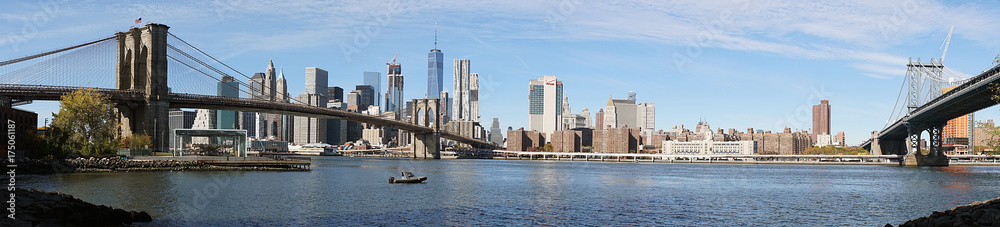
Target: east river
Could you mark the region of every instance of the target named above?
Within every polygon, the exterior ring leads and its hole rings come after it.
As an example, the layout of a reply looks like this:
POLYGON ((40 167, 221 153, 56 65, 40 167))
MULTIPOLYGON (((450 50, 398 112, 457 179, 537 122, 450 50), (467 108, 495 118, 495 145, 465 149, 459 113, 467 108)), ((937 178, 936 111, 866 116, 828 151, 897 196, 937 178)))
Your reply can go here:
POLYGON ((66 193, 89 202, 131 210, 149 211, 155 221, 144 226, 203 226, 292 225, 299 226, 354 225, 396 226, 401 225, 458 226, 502 225, 616 226, 621 225, 717 226, 776 225, 811 226, 881 226, 887 223, 897 224, 938 211, 1000 196, 1000 166, 928 168, 910 168, 886 166, 797 165, 639 163, 497 160, 417 160, 380 158, 314 157, 311 172, 164 172, 90 173, 24 176, 18 180, 24 187, 66 193), (423 184, 389 184, 387 178, 398 175, 401 170, 430 178, 423 184))

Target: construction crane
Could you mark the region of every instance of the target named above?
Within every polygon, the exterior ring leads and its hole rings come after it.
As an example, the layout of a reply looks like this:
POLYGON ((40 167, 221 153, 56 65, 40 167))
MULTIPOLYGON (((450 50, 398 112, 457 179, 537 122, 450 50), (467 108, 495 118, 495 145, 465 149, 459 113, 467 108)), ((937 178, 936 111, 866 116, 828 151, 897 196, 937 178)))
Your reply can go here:
POLYGON ((392 57, 391 62, 392 63, 388 62, 386 63, 387 65, 396 64, 395 61, 396 63, 396 57, 398 56, 399 52, 396 52, 394 56, 392 57))
POLYGON ((942 57, 940 59, 941 62, 943 63, 944 60, 949 47, 950 43, 954 28, 954 26, 952 26, 941 48, 938 49, 943 49, 942 57))

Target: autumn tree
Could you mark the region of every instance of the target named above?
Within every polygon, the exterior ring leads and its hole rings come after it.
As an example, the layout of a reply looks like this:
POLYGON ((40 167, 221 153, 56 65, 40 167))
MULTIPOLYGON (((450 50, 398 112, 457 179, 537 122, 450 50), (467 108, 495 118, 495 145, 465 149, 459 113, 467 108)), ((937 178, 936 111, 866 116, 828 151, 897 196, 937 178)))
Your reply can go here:
POLYGON ((61 96, 59 112, 53 114, 52 128, 55 135, 51 138, 58 138, 62 140, 61 148, 69 152, 76 152, 83 156, 95 156, 100 157, 113 155, 117 153, 117 148, 122 146, 118 129, 119 123, 114 110, 114 106, 105 95, 99 93, 92 89, 81 89, 61 96))

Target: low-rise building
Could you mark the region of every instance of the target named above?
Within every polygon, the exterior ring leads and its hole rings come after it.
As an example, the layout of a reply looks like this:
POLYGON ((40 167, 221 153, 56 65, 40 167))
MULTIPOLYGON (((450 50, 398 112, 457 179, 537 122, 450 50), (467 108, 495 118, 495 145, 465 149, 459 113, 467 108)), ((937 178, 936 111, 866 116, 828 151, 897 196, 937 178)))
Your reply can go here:
POLYGON ((661 153, 666 154, 679 154, 712 155, 751 155, 756 154, 757 149, 756 142, 751 140, 737 141, 723 141, 702 140, 698 141, 683 142, 677 141, 663 141, 662 144, 661 153))

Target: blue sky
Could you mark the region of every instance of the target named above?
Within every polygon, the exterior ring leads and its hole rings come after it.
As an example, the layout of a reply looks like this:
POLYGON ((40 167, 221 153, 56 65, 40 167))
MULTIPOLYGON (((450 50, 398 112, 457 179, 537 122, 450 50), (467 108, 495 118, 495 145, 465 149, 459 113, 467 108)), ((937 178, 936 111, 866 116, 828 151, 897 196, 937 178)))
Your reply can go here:
MULTIPOLYGON (((3 1, 0 6, 0 59, 5 60, 81 43, 128 29, 135 19, 169 25, 171 32, 245 73, 263 72, 269 59, 284 70, 292 96, 303 92, 305 67, 319 67, 330 71, 330 86, 352 87, 362 82, 363 71, 385 72, 385 64, 397 52, 405 76, 405 98, 422 98, 426 90, 426 57, 434 42, 434 23, 438 23, 438 47, 445 53, 445 89, 451 91, 452 59, 471 58, 471 72, 480 73, 482 119, 500 118, 501 126, 523 127, 527 126, 527 81, 551 74, 563 81, 574 113, 587 108, 593 113, 604 106, 609 96, 623 99, 628 91, 636 91, 640 102, 656 102, 656 127, 663 130, 682 123, 690 129, 703 117, 715 128, 780 130, 785 126, 803 130, 811 127, 811 105, 828 98, 832 106, 832 131, 846 131, 848 144, 857 144, 885 125, 896 101, 909 57, 925 59, 941 57, 940 47, 952 25, 956 28, 944 63, 959 74, 974 75, 990 67, 1000 47, 1000 8, 995 1, 923 1, 917 0, 831 1, 596 1, 574 0, 548 1, 287 1, 80 1, 56 0, 48 1, 3 1)), ((56 103, 37 103, 22 107, 39 113, 39 119, 58 109, 56 103)), ((1000 114, 995 107, 977 113, 977 119, 996 119, 1000 114)))

